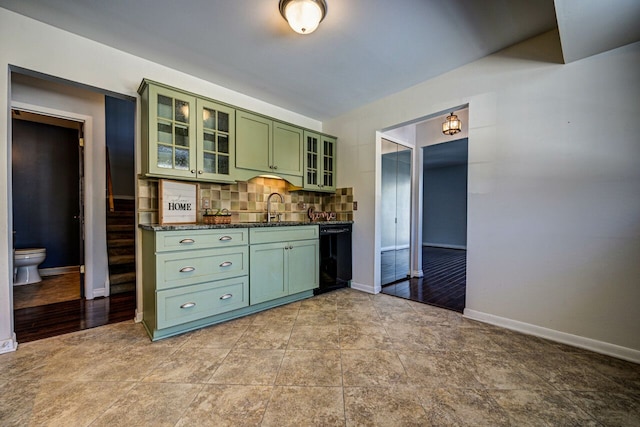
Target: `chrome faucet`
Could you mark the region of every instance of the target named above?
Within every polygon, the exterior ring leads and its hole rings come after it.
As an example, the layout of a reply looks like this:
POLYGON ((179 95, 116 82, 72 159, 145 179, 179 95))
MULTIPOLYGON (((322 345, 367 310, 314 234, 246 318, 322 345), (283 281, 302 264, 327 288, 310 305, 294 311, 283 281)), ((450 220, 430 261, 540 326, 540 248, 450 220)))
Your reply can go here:
POLYGON ((272 197, 277 195, 280 199, 280 203, 284 203, 284 199, 282 195, 280 193, 274 192, 268 196, 267 201, 267 222, 271 222, 272 218, 277 218, 279 223, 280 221, 280 215, 282 214, 272 214, 271 207, 271 199, 272 197))

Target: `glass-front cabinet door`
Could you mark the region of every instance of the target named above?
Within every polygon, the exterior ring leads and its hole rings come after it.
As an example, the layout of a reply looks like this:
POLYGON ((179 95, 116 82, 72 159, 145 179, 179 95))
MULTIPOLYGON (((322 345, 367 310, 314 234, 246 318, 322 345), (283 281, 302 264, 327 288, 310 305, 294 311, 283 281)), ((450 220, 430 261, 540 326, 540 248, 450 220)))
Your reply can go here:
POLYGON ((235 110, 231 108, 202 99, 197 100, 198 111, 197 166, 196 177, 200 179, 220 181, 233 181, 235 139, 234 138, 235 122, 235 110))
POLYGON ((149 162, 148 169, 151 174, 165 175, 194 178, 196 174, 196 121, 194 115, 197 98, 164 88, 150 85, 149 92, 149 162))
POLYGON ((328 192, 335 192, 336 138, 305 131, 304 137, 305 145, 305 165, 304 188, 310 190, 328 192))
POLYGON ((335 138, 323 135, 321 139, 322 141, 322 167, 323 165, 322 174, 322 191, 335 192, 336 186, 335 180, 336 152, 336 140, 335 138))

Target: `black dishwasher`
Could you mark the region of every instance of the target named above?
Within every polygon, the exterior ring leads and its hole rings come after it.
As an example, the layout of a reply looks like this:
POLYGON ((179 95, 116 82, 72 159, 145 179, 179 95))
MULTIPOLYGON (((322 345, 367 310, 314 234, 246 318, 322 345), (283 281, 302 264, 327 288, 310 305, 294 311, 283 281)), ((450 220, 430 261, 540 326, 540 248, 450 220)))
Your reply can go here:
POLYGON ((322 293, 349 286, 352 275, 352 224, 319 223, 320 247, 320 284, 318 289, 314 290, 315 295, 322 293))

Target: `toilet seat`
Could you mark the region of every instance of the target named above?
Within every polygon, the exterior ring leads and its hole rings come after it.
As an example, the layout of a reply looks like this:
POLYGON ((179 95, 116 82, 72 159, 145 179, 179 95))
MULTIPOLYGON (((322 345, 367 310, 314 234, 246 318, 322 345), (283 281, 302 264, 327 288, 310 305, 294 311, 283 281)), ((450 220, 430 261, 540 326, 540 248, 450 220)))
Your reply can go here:
POLYGON ((18 255, 22 256, 27 255, 39 255, 45 253, 46 249, 44 248, 27 248, 23 249, 15 249, 15 254, 18 255))

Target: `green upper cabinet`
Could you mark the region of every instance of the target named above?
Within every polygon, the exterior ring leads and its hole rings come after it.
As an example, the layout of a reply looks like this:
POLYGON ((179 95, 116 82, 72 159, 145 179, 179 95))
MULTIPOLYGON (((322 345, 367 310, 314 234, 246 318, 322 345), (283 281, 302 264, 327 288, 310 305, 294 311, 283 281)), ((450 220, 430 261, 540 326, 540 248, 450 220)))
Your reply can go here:
POLYGON ((299 176, 303 176, 303 130, 286 124, 274 121, 273 126, 273 137, 272 166, 276 173, 299 176))
POLYGON ((141 88, 143 124, 142 132, 143 152, 142 160, 143 174, 150 176, 221 182, 232 182, 234 167, 235 110, 173 89, 143 81, 141 88))
POLYGON ((236 137, 236 166, 243 169, 280 175, 286 175, 302 177, 303 173, 303 130, 289 125, 247 112, 238 110, 237 114, 236 137))
POLYGON ((197 125, 198 133, 197 168, 197 179, 217 181, 229 181, 233 180, 235 149, 235 110, 231 108, 198 98, 197 103, 198 110, 197 125))
POLYGON ((267 172, 272 172, 271 164, 272 138, 273 121, 269 119, 243 111, 237 110, 236 137, 236 167, 246 169, 267 172))
POLYGON ((335 192, 336 186, 336 138, 316 133, 304 131, 305 152, 304 163, 304 189, 316 191, 331 192, 335 192))

